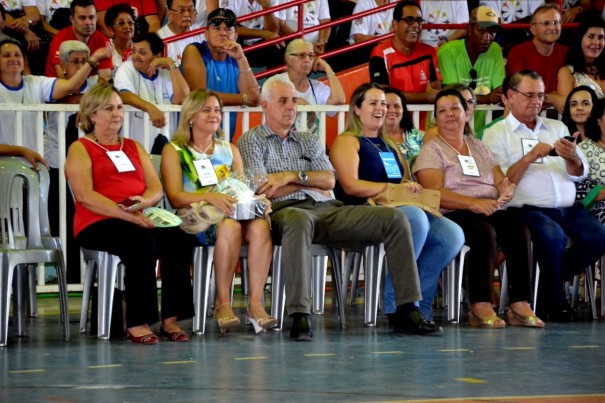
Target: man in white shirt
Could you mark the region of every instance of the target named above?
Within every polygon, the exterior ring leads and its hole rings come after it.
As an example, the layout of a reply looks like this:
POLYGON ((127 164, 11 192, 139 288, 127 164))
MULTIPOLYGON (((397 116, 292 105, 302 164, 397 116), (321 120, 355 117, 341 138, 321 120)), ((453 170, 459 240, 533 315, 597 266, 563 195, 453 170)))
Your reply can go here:
POLYGON ((506 207, 524 221, 530 229, 535 255, 540 266, 542 278, 541 286, 543 306, 548 320, 570 321, 573 317, 573 312, 567 302, 563 284, 605 254, 605 227, 580 205, 575 205, 575 183, 587 177, 589 168, 586 159, 569 136, 569 131, 561 121, 538 117, 546 94, 542 76, 528 69, 512 74, 506 96, 512 112, 508 116, 485 131, 483 140, 511 182, 517 185, 515 194, 506 207))
MULTIPOLYGON (((159 37, 163 39, 167 38, 190 31, 197 12, 193 0, 167 0, 167 5, 168 23, 156 32, 159 37)), ((179 65, 181 64, 182 55, 187 45, 196 42, 202 42, 206 39, 203 34, 199 34, 172 42, 166 44, 166 56, 170 58, 179 65)))
MULTIPOLYGON (((307 29, 330 21, 330 17, 329 8, 327 0, 314 0, 308 2, 303 5, 303 27, 307 29)), ((280 32, 283 34, 289 34, 298 31, 298 6, 275 12, 280 26, 280 32)), ((313 44, 315 53, 319 55, 323 54, 330 34, 330 28, 319 30, 304 35, 305 40, 313 44)), ((277 3, 282 4, 286 3, 290 0, 279 0, 277 3)))
MULTIPOLYGON (((221 7, 229 9, 233 11, 238 19, 238 23, 236 29, 238 41, 243 46, 249 46, 263 40, 270 40, 279 37, 279 22, 274 13, 267 14, 263 17, 259 17, 239 22, 241 17, 245 17, 249 14, 261 11, 277 4, 277 0, 222 0, 221 7)), ((254 67, 266 67, 271 68, 279 66, 283 64, 285 43, 269 46, 246 52, 246 56, 250 65, 254 67)))

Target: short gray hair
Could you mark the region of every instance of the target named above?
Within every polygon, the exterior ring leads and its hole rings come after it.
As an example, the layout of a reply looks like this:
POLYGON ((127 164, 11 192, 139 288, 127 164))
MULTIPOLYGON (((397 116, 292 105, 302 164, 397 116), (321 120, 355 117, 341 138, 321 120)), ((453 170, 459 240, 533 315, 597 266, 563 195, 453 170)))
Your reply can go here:
POLYGON ((290 81, 276 76, 272 76, 265 81, 262 87, 261 92, 261 101, 268 101, 271 94, 272 88, 277 84, 282 83, 290 87, 295 91, 296 91, 294 84, 290 81))
POLYGON ((75 40, 66 40, 60 45, 59 52, 59 57, 62 62, 66 62, 71 54, 71 53, 76 52, 86 52, 88 58, 90 55, 90 51, 87 45, 81 41, 75 40))

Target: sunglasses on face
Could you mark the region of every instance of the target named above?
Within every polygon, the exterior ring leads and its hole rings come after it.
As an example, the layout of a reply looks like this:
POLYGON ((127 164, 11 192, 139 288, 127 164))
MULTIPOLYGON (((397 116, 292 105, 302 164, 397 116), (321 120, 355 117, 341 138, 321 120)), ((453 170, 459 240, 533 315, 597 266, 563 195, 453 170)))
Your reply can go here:
POLYGON ((207 23, 215 27, 219 27, 219 26, 224 23, 229 29, 235 25, 235 21, 233 18, 225 17, 215 17, 207 23))

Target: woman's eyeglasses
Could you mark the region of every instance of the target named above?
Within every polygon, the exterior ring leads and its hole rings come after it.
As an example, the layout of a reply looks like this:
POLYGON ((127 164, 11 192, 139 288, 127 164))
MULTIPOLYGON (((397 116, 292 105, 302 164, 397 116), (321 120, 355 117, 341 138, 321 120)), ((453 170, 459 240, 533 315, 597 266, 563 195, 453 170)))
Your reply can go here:
POLYGON ((132 27, 135 25, 134 21, 119 21, 115 23, 114 26, 121 28, 126 27, 124 26, 132 27))
POLYGON ((301 60, 303 60, 308 57, 310 60, 314 60, 316 57, 315 53, 309 53, 301 52, 299 53, 291 53, 288 55, 293 56, 294 56, 301 60))

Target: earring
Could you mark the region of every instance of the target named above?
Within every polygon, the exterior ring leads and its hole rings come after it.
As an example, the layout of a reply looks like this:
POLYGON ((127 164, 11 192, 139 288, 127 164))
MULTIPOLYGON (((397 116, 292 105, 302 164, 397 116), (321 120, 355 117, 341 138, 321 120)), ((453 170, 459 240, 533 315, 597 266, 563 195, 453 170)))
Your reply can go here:
POLYGON ((190 121, 189 124, 189 128, 192 129, 193 125, 192 121, 190 121))

